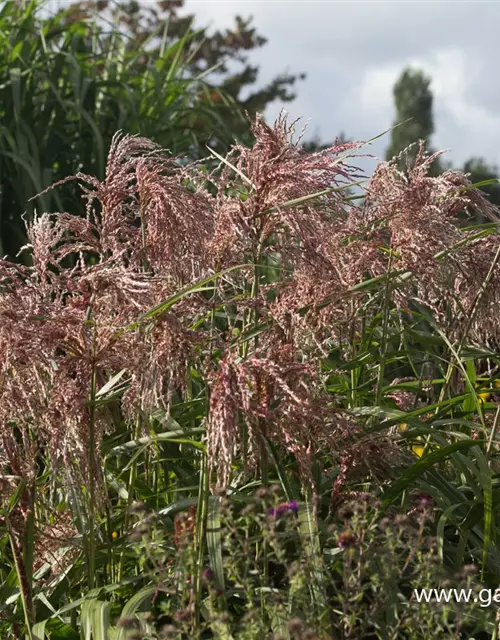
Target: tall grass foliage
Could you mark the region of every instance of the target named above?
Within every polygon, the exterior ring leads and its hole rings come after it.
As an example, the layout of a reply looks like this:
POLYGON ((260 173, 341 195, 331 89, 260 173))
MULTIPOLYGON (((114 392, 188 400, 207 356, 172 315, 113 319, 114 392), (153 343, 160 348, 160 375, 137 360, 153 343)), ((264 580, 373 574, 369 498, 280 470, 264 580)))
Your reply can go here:
MULTIPOLYGON (((4 2, 0 5, 0 193, 0 254, 14 258, 26 241, 25 228, 21 218, 25 210, 31 220, 35 209, 28 199, 56 181, 84 169, 102 180, 105 172, 107 150, 116 131, 125 127, 128 133, 148 136, 175 154, 189 150, 193 158, 205 155, 207 142, 219 149, 227 149, 231 140, 216 105, 231 107, 222 92, 209 86, 206 79, 211 71, 193 73, 190 62, 200 46, 189 29, 181 39, 170 39, 167 22, 160 23, 149 39, 136 48, 130 48, 127 33, 109 21, 96 4, 94 13, 84 19, 64 7, 55 15, 51 14, 52 5, 39 0, 4 2), (151 42, 160 43, 157 55, 151 55, 151 42)), ((57 210, 84 213, 72 189, 64 189, 46 194, 38 204, 44 210, 57 210)))

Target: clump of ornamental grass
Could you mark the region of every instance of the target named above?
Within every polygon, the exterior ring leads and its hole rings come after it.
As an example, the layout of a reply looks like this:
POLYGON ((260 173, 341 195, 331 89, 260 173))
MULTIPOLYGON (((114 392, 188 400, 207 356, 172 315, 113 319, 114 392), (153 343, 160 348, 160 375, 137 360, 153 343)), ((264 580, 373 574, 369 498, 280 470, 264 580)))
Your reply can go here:
POLYGON ((89 464, 89 450, 98 454, 103 432, 109 425, 109 417, 95 407, 95 393, 113 375, 124 370, 130 382, 122 403, 125 417, 134 422, 139 412, 167 406, 173 390, 182 385, 186 363, 204 333, 189 331, 190 322, 207 303, 196 296, 179 303, 175 314, 167 312, 147 324, 136 319, 200 274, 203 238, 202 219, 210 220, 208 205, 202 194, 193 194, 181 185, 183 171, 155 152, 153 143, 140 138, 117 136, 111 148, 104 182, 79 174, 88 208, 85 220, 69 214, 38 215, 28 225, 32 267, 0 262, 1 281, 2 405, 2 456, 11 473, 32 480, 38 447, 43 446, 55 469, 63 465, 74 482, 98 481, 99 469, 89 464), (195 253, 188 256, 165 226, 170 221, 195 253), (141 219, 141 212, 147 212, 149 223, 141 219), (162 210, 166 224, 157 222, 162 210), (182 251, 185 261, 174 252, 182 251))
MULTIPOLYGON (((27 512, 41 461, 70 487, 85 491, 91 505, 104 501, 101 449, 104 433, 118 429, 123 420, 134 437, 147 431, 148 416, 160 406, 168 413, 173 396, 189 399, 188 372, 196 371, 209 411, 201 417, 207 432, 209 467, 220 485, 228 484, 236 457, 242 458, 249 473, 264 468, 268 441, 296 459, 305 483, 314 490, 310 468, 317 456, 327 454, 341 461, 347 475, 351 454, 345 453, 345 440, 362 433, 362 423, 341 409, 326 389, 322 358, 380 311, 380 303, 407 307, 412 301, 428 305, 443 328, 464 334, 486 319, 500 291, 495 285, 499 276, 496 232, 482 242, 461 227, 462 212, 471 207, 496 220, 492 209, 461 173, 448 171, 436 178, 427 176, 432 157, 426 157, 422 148, 407 173, 398 172, 395 161, 379 165, 368 188, 361 207, 346 192, 361 174, 347 162, 360 143, 338 144, 318 153, 307 153, 293 137, 294 129, 282 117, 271 127, 259 116, 253 124, 255 143, 250 149, 237 144, 216 170, 208 175, 197 165, 185 165, 165 156, 151 140, 119 134, 113 139, 103 182, 82 172, 66 179, 78 181, 86 204, 86 216, 42 213, 27 222, 31 267, 0 260, 0 462, 4 474, 22 479, 31 490, 23 493, 19 505, 27 512), (118 373, 123 380, 119 417, 100 401, 99 391, 118 373), (379 283, 378 297, 358 285, 372 277, 379 283)), ((372 447, 370 438, 364 438, 363 451, 357 450, 357 458, 367 462, 372 449, 378 461, 390 464, 394 447, 372 447)), ((496 325, 487 325, 485 330, 496 333, 496 325)))
MULTIPOLYGON (((85 219, 66 213, 37 215, 27 223, 32 266, 26 267, 2 260, 0 264, 1 287, 0 300, 2 464, 9 473, 33 482, 38 452, 43 451, 54 471, 62 468, 71 485, 100 485, 100 444, 105 431, 117 427, 96 401, 98 390, 119 371, 128 382, 121 403, 124 418, 140 432, 144 416, 160 406, 168 409, 173 392, 182 392, 188 367, 197 365, 216 386, 236 352, 242 361, 237 374, 242 412, 249 420, 250 444, 262 436, 253 418, 270 419, 269 436, 279 433, 270 423, 289 421, 290 429, 279 442, 301 458, 304 469, 323 439, 314 442, 318 428, 329 434, 334 416, 322 425, 315 401, 324 407, 317 362, 309 363, 278 326, 242 357, 241 346, 227 343, 220 328, 206 320, 215 305, 224 305, 236 293, 244 296, 233 317, 240 330, 266 316, 269 303, 259 289, 259 278, 245 270, 215 287, 212 295, 194 291, 148 316, 147 312, 200 278, 213 277, 215 267, 223 271, 237 262, 258 262, 273 235, 273 255, 278 249, 284 260, 303 261, 315 255, 317 240, 316 222, 323 226, 343 209, 342 192, 332 191, 316 203, 280 209, 279 204, 345 183, 348 171, 343 162, 331 158, 342 149, 335 147, 327 153, 309 155, 289 140, 290 131, 282 119, 272 129, 259 118, 255 125, 256 144, 252 150, 235 147, 237 178, 231 177, 226 165, 221 172, 217 195, 211 195, 193 166, 184 166, 164 157, 153 143, 139 137, 117 135, 112 143, 104 182, 82 173, 68 179, 79 181, 87 207, 85 219), (245 170, 253 186, 244 197, 231 195, 245 170), (214 347, 223 352, 218 364, 214 357, 214 347), (216 248, 227 241, 231 254, 216 248)), ((234 419, 217 412, 218 394, 211 390, 213 414, 206 419, 211 460, 223 453, 223 434, 235 430, 234 419)), ((232 455, 228 451, 221 457, 220 478, 227 481, 232 455)), ((247 460, 256 459, 252 446, 247 460)))

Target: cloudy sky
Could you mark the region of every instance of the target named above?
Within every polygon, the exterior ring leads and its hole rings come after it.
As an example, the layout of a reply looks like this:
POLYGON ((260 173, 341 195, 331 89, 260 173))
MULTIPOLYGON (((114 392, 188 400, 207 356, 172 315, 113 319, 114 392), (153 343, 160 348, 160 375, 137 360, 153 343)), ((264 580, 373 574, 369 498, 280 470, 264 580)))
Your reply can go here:
MULTIPOLYGON (((350 139, 366 140, 389 128, 394 120, 392 86, 404 67, 410 65, 423 69, 431 78, 434 98, 435 133, 432 142, 434 148, 451 149, 446 157, 457 166, 472 156, 481 156, 500 167, 500 82, 496 64, 500 57, 500 0, 462 2, 454 0, 429 1, 335 0, 187 0, 185 11, 197 15, 196 26, 231 27, 234 23, 234 15, 253 16, 256 30, 268 39, 268 44, 251 54, 251 62, 261 66, 260 80, 264 83, 284 71, 307 72, 307 79, 298 85, 296 101, 285 106, 291 117, 305 117, 311 134, 318 132, 323 140, 332 139, 343 130, 350 139)), ((371 151, 383 157, 388 137, 372 146, 371 151)), ((275 104, 266 115, 272 121, 283 105, 275 104)))

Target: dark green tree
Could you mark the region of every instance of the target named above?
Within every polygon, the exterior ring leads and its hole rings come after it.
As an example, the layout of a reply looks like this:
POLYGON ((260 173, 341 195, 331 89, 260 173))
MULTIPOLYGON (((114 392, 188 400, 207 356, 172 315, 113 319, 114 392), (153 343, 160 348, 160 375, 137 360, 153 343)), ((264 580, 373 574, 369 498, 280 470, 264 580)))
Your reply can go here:
MULTIPOLYGON (((390 159, 397 155, 408 146, 421 140, 426 141, 426 148, 431 152, 430 139, 434 131, 433 112, 433 97, 430 87, 430 79, 422 71, 406 67, 397 81, 393 90, 396 111, 395 126, 391 133, 391 139, 385 158, 390 159)), ((417 149, 415 145, 410 151, 408 155, 410 162, 414 160, 417 149)), ((434 163, 434 171, 438 174, 441 170, 440 163, 434 163)))
POLYGON ((54 16, 43 0, 0 1, 0 255, 14 258, 26 241, 23 213, 30 219, 36 210, 83 212, 76 184, 69 183, 30 202, 31 198, 58 180, 81 171, 104 179, 106 157, 112 136, 119 130, 148 137, 176 155, 186 155, 192 159, 208 155, 207 144, 223 153, 236 136, 246 143, 251 133, 245 111, 251 116, 274 100, 287 101, 295 98, 291 88, 299 76, 283 74, 262 88, 255 88, 259 69, 248 63, 248 52, 266 42, 247 21, 237 17, 234 29, 208 35, 206 30, 192 31, 193 16, 179 16, 183 0, 152 3, 99 0, 69 4, 63 0, 54 16))
MULTIPOLYGON (((429 142, 434 131, 433 110, 433 96, 430 86, 430 79, 420 70, 405 68, 394 87, 394 95, 396 111, 395 127, 391 133, 391 141, 386 153, 386 158, 389 159, 397 155, 409 145, 421 139, 426 141, 428 151, 432 151, 429 142)), ((472 158, 464 164, 463 171, 469 174, 472 184, 495 179, 499 176, 496 167, 490 166, 483 158, 472 158)), ((480 188, 486 193, 493 204, 500 205, 500 184, 494 183, 489 185, 484 185, 480 188)), ((453 168, 451 164, 438 159, 431 169, 431 174, 438 175, 446 169, 453 168)), ((416 148, 409 153, 410 160, 414 159, 416 148)))
POLYGON ((251 118, 258 112, 264 112, 267 106, 276 100, 281 103, 293 101, 296 96, 293 89, 296 82, 305 78, 305 73, 281 73, 264 86, 257 86, 260 68, 249 63, 249 53, 267 44, 267 39, 258 33, 252 23, 252 18, 246 18, 236 15, 233 27, 209 33, 206 27, 193 31, 196 14, 182 14, 186 0, 160 0, 156 2, 140 3, 135 0, 101 0, 97 1, 81 0, 70 5, 64 12, 69 21, 75 14, 79 20, 88 19, 94 14, 97 6, 101 20, 119 26, 127 37, 126 50, 133 51, 146 47, 151 57, 156 57, 162 49, 190 34, 191 52, 185 73, 197 76, 207 73, 212 89, 207 99, 216 103, 228 130, 234 135, 246 136, 249 132, 248 121, 241 114, 247 112, 251 118))
POLYGON ((487 181, 496 180, 496 182, 480 187, 489 197, 490 202, 500 207, 500 184, 498 181, 499 173, 497 167, 489 165, 483 158, 472 158, 466 162, 463 169, 464 172, 470 174, 470 178, 471 182, 476 183, 487 181))

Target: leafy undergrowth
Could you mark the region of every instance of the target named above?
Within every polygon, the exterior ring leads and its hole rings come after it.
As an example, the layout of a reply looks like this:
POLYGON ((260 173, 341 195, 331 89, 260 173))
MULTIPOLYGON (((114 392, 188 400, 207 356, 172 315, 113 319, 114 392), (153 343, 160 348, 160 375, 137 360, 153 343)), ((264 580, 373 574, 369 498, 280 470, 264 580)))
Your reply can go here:
POLYGON ((80 183, 87 215, 42 214, 27 222, 29 266, 0 261, 0 432, 1 486, 0 609, 2 638, 128 639, 149 638, 485 638, 496 637, 495 610, 476 595, 469 603, 417 603, 414 588, 495 589, 500 579, 500 553, 497 538, 499 479, 495 366, 500 288, 498 214, 459 171, 428 177, 431 161, 420 145, 414 166, 398 172, 397 161, 381 163, 368 183, 352 164, 363 143, 339 144, 321 153, 306 153, 283 117, 271 128, 260 117, 253 123, 254 147, 235 146, 214 171, 169 159, 149 140, 117 134, 110 150, 104 183, 83 173, 67 179, 80 183), (467 224, 478 211, 488 222, 481 225, 467 224))

